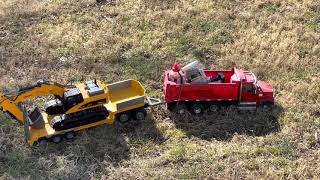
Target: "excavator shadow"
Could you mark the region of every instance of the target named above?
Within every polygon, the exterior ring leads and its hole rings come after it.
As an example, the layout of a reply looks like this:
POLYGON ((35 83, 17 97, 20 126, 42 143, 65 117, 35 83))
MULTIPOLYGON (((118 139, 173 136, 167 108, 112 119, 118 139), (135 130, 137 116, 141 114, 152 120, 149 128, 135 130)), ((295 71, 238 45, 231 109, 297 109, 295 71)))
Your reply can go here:
POLYGON ((283 109, 280 105, 275 105, 271 111, 260 111, 250 112, 246 111, 234 112, 218 112, 214 113, 210 112, 207 112, 202 115, 198 116, 187 114, 182 116, 174 114, 170 116, 177 128, 184 130, 188 136, 195 136, 207 140, 214 138, 218 140, 227 140, 233 137, 234 134, 245 134, 253 136, 264 136, 273 132, 276 132, 280 130, 279 117, 283 113, 283 109))
MULTIPOLYGON (((67 167, 71 173, 75 175, 80 174, 84 174, 80 179, 89 179, 91 174, 86 174, 86 172, 101 172, 112 167, 119 167, 124 162, 130 159, 130 153, 138 153, 133 151, 139 151, 139 148, 143 148, 145 144, 150 143, 161 144, 164 140, 162 133, 156 128, 155 120, 150 114, 145 121, 131 121, 124 124, 116 123, 113 125, 100 126, 86 130, 80 131, 73 140, 65 140, 58 144, 53 143, 49 143, 38 145, 32 147, 31 157, 38 162, 36 166, 41 169, 48 168, 38 159, 45 159, 53 163, 53 168, 59 168, 59 165, 57 161, 63 160, 64 163, 68 163, 71 167, 67 167)), ((46 173, 49 171, 45 170, 40 173, 46 173)))
MULTIPOLYGON (((33 150, 32 154, 34 157, 50 159, 54 156, 62 158, 67 158, 71 162, 76 161, 77 167, 74 167, 74 171, 81 173, 87 171, 91 166, 95 166, 95 171, 101 171, 102 165, 104 163, 111 164, 115 167, 119 165, 123 161, 128 159, 130 155, 130 149, 127 143, 125 135, 121 133, 112 125, 105 125, 78 132, 73 140, 68 140, 64 139, 61 143, 56 144, 52 142, 44 144, 33 146, 33 150)), ((91 177, 85 178, 86 179, 91 177)))
POLYGON ((28 176, 29 179, 46 179, 48 176, 51 179, 66 179, 73 177, 72 179, 89 179, 110 168, 120 166, 121 162, 128 160, 130 156, 130 147, 125 134, 121 133, 112 125, 101 126, 87 130, 81 131, 77 133, 75 138, 71 140, 63 140, 60 144, 50 143, 39 145, 30 146, 23 141, 23 137, 21 133, 21 129, 14 127, 15 123, 0 113, 0 118, 5 120, 0 122, 0 130, 2 134, 6 133, 11 138, 0 138, 1 145, 0 150, 0 174, 4 173, 9 177, 14 177, 17 179, 28 176))

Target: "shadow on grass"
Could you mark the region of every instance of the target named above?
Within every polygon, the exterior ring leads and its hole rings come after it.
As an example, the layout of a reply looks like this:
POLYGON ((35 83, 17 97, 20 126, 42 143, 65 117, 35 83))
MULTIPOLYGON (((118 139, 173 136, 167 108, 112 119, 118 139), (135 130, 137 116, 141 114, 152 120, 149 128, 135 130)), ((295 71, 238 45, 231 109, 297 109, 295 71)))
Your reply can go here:
POLYGON ((219 112, 217 113, 207 112, 200 116, 193 116, 189 114, 181 116, 174 114, 171 115, 171 118, 176 125, 176 127, 185 131, 188 136, 195 136, 204 139, 208 140, 212 138, 219 140, 227 140, 233 137, 234 134, 245 134, 255 136, 264 136, 273 132, 276 132, 280 130, 279 117, 283 112, 283 108, 277 104, 272 111, 262 111, 250 112, 246 111, 234 112, 219 112))
POLYGON ((35 145, 30 147, 23 142, 22 132, 15 127, 6 125, 0 126, 0 130, 12 131, 8 135, 13 140, 9 142, 9 138, 1 138, 0 141, 0 173, 9 178, 17 178, 28 177, 31 179, 45 179, 49 178, 58 179, 80 179, 101 178, 101 176, 110 174, 112 169, 122 167, 131 157, 131 153, 139 152, 147 143, 158 144, 162 142, 164 138, 161 133, 156 127, 154 119, 151 117, 145 121, 139 122, 134 121, 124 124, 106 125, 78 132, 73 140, 63 140, 60 144, 48 143, 41 145, 35 145))
MULTIPOLYGON (((78 132, 73 140, 65 140, 58 144, 53 143, 49 143, 42 145, 35 145, 32 149, 31 157, 29 158, 36 160, 37 163, 35 165, 40 172, 42 173, 44 177, 50 177, 63 178, 74 177, 74 179, 88 179, 99 176, 100 173, 109 166, 116 167, 120 166, 120 163, 130 158, 130 148, 126 141, 125 135, 118 132, 114 126, 106 125, 78 132), (47 167, 47 163, 50 163, 50 167, 47 167)), ((31 173, 32 177, 36 177, 36 174, 31 173)))
POLYGON ((131 142, 134 141, 139 141, 147 143, 147 142, 151 142, 157 144, 161 144, 165 139, 163 136, 162 132, 156 127, 156 121, 153 115, 149 113, 147 119, 143 121, 132 121, 128 123, 124 124, 117 123, 116 125, 119 132, 122 133, 126 134, 131 142))

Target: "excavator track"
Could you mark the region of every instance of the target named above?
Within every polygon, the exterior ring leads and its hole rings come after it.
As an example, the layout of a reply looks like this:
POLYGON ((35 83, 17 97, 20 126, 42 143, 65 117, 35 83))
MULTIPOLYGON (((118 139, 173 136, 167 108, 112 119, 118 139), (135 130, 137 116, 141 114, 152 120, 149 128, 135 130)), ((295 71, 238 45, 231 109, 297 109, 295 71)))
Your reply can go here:
POLYGON ((109 113, 105 107, 95 107, 97 108, 93 108, 76 113, 68 114, 61 115, 54 118, 51 122, 51 124, 52 128, 58 131, 60 130, 64 130, 81 126, 93 123, 104 120, 108 117, 109 113))

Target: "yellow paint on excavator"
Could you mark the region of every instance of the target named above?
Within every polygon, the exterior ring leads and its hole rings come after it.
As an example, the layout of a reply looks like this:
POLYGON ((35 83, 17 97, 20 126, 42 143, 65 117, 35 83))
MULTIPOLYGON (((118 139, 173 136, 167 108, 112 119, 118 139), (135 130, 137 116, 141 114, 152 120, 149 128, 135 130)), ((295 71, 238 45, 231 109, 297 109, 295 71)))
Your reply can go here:
MULTIPOLYGON (((49 116, 44 112, 41 113, 45 123, 44 127, 39 129, 33 128, 29 125, 29 137, 28 142, 31 146, 33 144, 42 138, 48 138, 59 135, 63 135, 67 132, 74 131, 78 131, 101 125, 106 124, 112 124, 116 119, 117 114, 125 112, 139 108, 143 108, 145 105, 145 90, 139 81, 130 79, 131 80, 127 80, 118 82, 111 84, 106 85, 101 81, 97 82, 104 88, 104 93, 100 95, 97 95, 96 99, 106 98, 106 103, 102 105, 108 110, 109 116, 104 120, 93 123, 64 130, 55 131, 51 126, 50 123, 55 116, 49 116)), ((84 102, 74 107, 66 112, 72 113, 91 108, 96 106, 91 106, 87 108, 80 108, 82 105, 87 103, 86 100, 90 98, 84 84, 76 85, 80 90, 86 102, 84 102)))

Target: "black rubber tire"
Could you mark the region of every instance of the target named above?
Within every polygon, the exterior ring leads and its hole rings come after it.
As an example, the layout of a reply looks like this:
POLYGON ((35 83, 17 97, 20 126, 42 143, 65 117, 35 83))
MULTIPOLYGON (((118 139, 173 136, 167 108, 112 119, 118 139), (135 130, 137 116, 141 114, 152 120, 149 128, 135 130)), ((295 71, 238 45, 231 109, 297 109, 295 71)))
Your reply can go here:
POLYGON ((56 143, 57 144, 61 142, 62 140, 62 136, 58 135, 55 136, 51 138, 52 142, 56 143))
POLYGON ((238 107, 235 105, 231 105, 226 108, 227 112, 228 113, 232 113, 230 114, 234 113, 237 113, 238 111, 238 107))
POLYGON ((137 109, 133 111, 133 119, 139 121, 145 120, 145 119, 147 115, 147 111, 145 109, 141 108, 142 109, 137 109))
POLYGON ((75 132, 71 131, 66 133, 65 134, 65 138, 69 140, 74 138, 75 136, 75 132))
POLYGON ((192 103, 190 110, 192 114, 200 115, 201 114, 204 112, 204 105, 200 103, 194 103, 193 105, 192 103))
POLYGON ((210 104, 208 108, 209 111, 212 112, 218 112, 219 111, 221 107, 217 104, 210 104))
POLYGON ((48 139, 46 138, 42 138, 38 140, 37 144, 40 145, 46 144, 48 141, 48 139))
POLYGON ((264 103, 266 104, 262 104, 261 107, 263 111, 271 111, 273 107, 273 104, 271 103, 264 103))
POLYGON ((187 105, 184 103, 182 103, 178 102, 174 107, 173 111, 177 114, 180 114, 181 115, 186 113, 187 111, 187 105))
POLYGON ((131 119, 131 114, 128 112, 124 112, 117 115, 117 121, 119 121, 121 123, 126 123, 130 121, 131 119))

